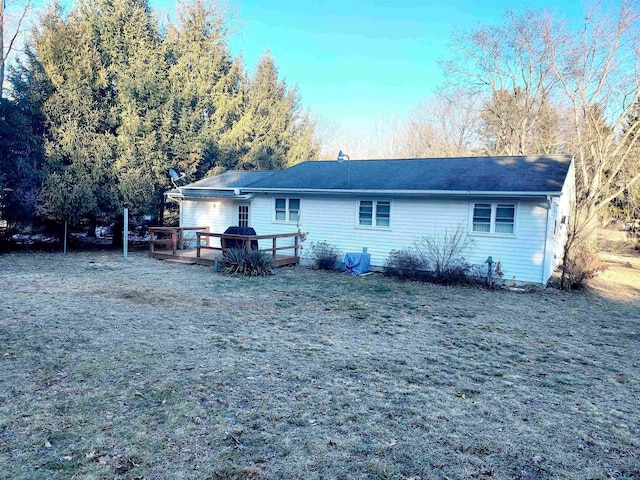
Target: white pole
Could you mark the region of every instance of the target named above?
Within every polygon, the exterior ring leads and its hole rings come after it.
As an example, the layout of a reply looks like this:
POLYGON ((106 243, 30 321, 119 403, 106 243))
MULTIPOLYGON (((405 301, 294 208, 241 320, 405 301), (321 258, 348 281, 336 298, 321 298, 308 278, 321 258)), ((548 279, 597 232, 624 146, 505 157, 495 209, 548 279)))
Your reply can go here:
POLYGON ((129 227, 128 208, 124 208, 124 214, 123 241, 123 252, 124 258, 128 258, 128 231, 129 227))
POLYGON ((64 226, 64 230, 63 249, 63 254, 66 255, 67 251, 67 220, 65 220, 64 226))

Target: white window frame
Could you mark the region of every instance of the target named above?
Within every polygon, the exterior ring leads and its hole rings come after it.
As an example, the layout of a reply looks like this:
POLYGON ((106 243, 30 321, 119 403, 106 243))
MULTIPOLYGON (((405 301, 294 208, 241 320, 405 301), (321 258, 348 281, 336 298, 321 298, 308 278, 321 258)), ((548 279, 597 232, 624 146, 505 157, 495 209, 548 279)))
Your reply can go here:
POLYGON ((471 202, 469 220, 470 224, 469 231, 471 235, 486 236, 492 236, 515 237, 517 229, 518 206, 518 202, 512 201, 479 201, 471 202), (513 222, 513 232, 509 233, 505 232, 496 232, 496 215, 498 206, 513 206, 514 211, 513 222), (491 209, 491 213, 489 225, 491 229, 487 232, 477 231, 474 230, 474 214, 476 205, 490 205, 491 209))
POLYGON ((301 220, 302 212, 302 199, 299 197, 275 197, 273 201, 273 222, 278 223, 298 224, 301 220), (277 209, 278 200, 285 200, 285 209, 277 209), (291 209, 290 204, 291 200, 298 200, 298 209, 291 209), (285 215, 285 219, 277 219, 277 211, 284 211, 285 215), (291 220, 291 212, 297 211, 298 215, 298 219, 294 220, 291 220))
POLYGON ((371 229, 383 229, 387 230, 391 229, 392 215, 392 201, 389 199, 358 199, 356 203, 356 213, 355 224, 356 228, 371 229), (372 206, 372 225, 365 225, 361 224, 360 215, 360 210, 362 202, 371 202, 372 206), (378 225, 378 203, 388 203, 389 207, 388 225, 378 225))
POLYGON ((247 217, 246 219, 247 223, 246 227, 250 227, 250 213, 251 211, 250 204, 246 203, 241 203, 237 205, 236 212, 236 225, 240 226, 241 216, 240 211, 241 207, 246 207, 247 209, 247 217))

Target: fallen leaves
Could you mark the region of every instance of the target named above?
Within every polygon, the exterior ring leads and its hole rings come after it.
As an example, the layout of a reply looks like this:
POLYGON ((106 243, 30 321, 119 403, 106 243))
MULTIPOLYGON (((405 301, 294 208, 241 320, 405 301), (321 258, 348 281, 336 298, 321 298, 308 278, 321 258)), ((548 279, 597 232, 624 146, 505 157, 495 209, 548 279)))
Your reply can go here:
POLYGON ((120 458, 112 456, 103 451, 98 452, 92 451, 85 455, 86 460, 95 462, 103 466, 113 465, 115 474, 120 475, 140 466, 135 459, 129 458, 120 458))

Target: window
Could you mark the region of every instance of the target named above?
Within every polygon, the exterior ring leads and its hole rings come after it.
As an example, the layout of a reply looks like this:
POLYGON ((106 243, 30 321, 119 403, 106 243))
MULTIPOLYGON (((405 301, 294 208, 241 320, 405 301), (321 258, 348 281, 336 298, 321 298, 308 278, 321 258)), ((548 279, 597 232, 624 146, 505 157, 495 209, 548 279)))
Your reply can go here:
POLYGON ((475 203, 473 209, 472 231, 476 233, 515 234, 515 204, 475 203))
POLYGON ((238 208, 238 226, 243 227, 248 227, 249 225, 249 205, 239 205, 238 208))
POLYGON ((363 200, 359 201, 358 214, 358 225, 368 227, 390 227, 390 201, 377 201, 363 200))
POLYGON ((289 199, 289 211, 288 220, 292 222, 298 222, 300 219, 300 199, 289 199))
POLYGON ((492 204, 477 204, 474 206, 473 223, 473 232, 483 232, 490 233, 492 211, 492 204))
POLYGON ((515 209, 515 205, 511 204, 497 204, 496 208, 495 223, 495 233, 501 233, 514 234, 515 209))
POLYGON ((285 222, 299 222, 300 220, 301 211, 300 206, 301 202, 299 198, 275 198, 275 220, 285 222))

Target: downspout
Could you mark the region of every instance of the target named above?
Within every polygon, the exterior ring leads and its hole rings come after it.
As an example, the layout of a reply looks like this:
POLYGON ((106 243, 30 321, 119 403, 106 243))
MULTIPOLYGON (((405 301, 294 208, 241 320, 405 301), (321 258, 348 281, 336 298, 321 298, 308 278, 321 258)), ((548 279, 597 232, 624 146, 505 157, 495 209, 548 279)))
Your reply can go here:
POLYGON ((541 282, 542 286, 545 286, 545 277, 546 265, 547 243, 548 239, 549 221, 549 212, 551 209, 551 196, 547 194, 547 210, 546 217, 545 232, 545 236, 543 254, 542 276, 542 280, 541 282))

